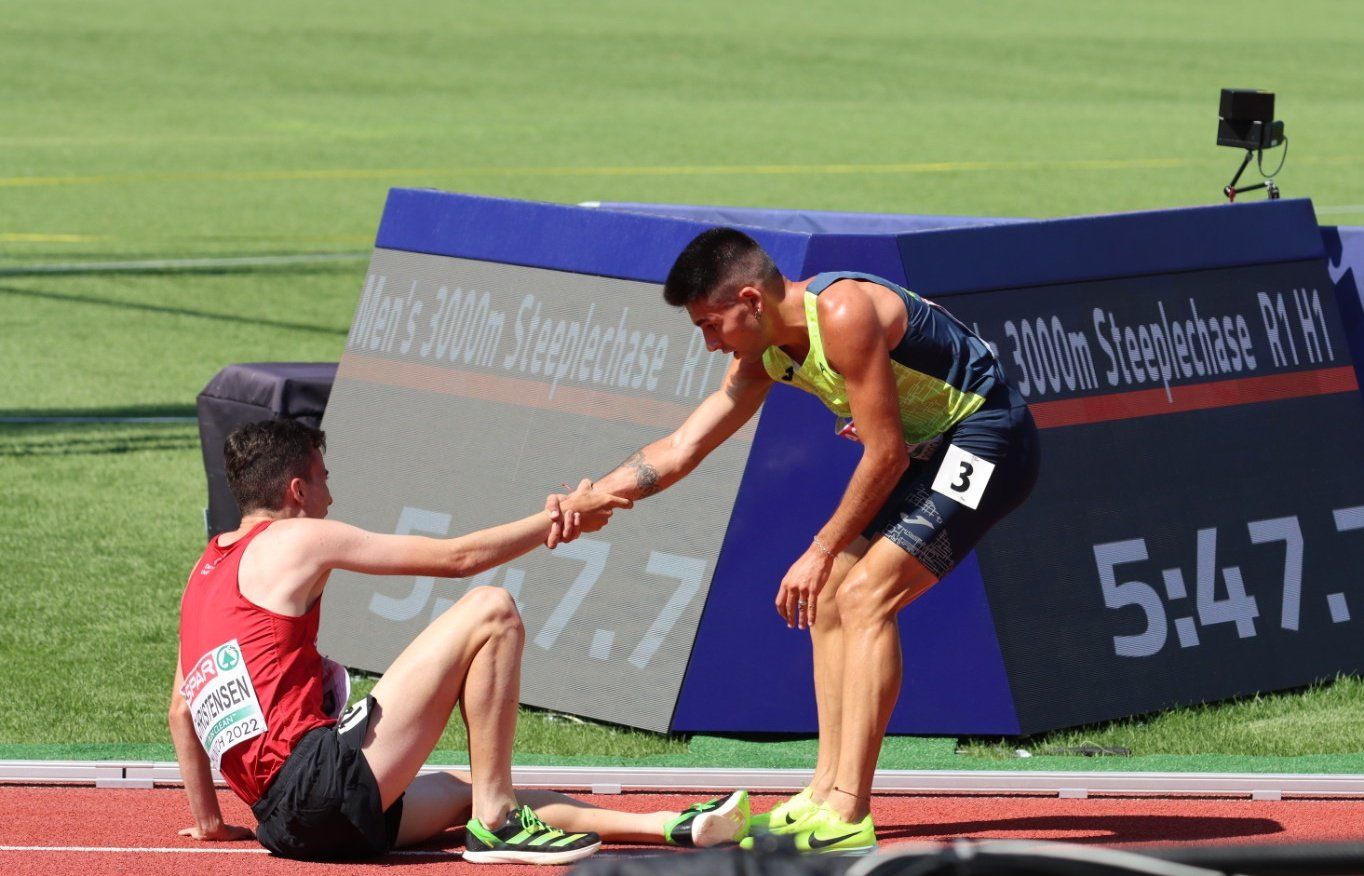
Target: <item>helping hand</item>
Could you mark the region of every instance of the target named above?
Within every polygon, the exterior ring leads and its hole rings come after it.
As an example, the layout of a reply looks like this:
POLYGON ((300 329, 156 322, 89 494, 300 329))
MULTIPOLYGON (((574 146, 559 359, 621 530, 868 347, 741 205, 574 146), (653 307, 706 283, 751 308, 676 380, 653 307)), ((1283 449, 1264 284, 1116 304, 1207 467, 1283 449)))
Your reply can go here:
POLYGON ((612 494, 595 491, 590 479, 583 479, 576 490, 568 495, 555 494, 548 497, 545 510, 549 514, 552 524, 545 544, 551 548, 559 543, 570 541, 582 533, 599 531, 607 524, 615 508, 633 508, 633 501, 612 494))
POLYGON ((562 505, 567 496, 563 494, 551 494, 546 498, 545 511, 551 520, 551 526, 545 542, 546 547, 552 550, 559 544, 573 541, 580 533, 580 513, 564 512, 562 505))
POLYGON ((574 515, 580 532, 596 532, 606 525, 616 508, 633 508, 633 501, 608 493, 595 491, 591 480, 583 479, 577 489, 560 503, 566 515, 571 511, 574 515))

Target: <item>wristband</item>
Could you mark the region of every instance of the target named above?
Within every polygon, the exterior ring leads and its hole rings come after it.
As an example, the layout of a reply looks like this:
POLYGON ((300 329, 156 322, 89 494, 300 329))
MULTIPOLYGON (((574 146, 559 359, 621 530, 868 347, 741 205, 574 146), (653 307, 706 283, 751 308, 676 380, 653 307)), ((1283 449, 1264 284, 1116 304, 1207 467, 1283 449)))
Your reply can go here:
POLYGON ((823 542, 816 534, 812 539, 812 544, 819 550, 831 559, 835 559, 837 557, 832 550, 827 546, 823 542))

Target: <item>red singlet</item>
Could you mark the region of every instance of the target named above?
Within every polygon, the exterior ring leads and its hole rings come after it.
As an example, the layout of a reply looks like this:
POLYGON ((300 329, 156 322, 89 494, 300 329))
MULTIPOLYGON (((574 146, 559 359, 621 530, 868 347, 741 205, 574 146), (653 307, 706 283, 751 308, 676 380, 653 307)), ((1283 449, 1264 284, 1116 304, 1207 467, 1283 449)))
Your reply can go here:
POLYGON ((180 637, 180 662, 185 681, 182 692, 190 708, 200 740, 231 789, 248 804, 256 803, 299 739, 311 729, 336 723, 323 712, 323 667, 316 643, 320 614, 320 598, 302 617, 283 616, 253 604, 239 592, 239 564, 248 544, 272 522, 267 520, 249 531, 244 537, 224 548, 213 538, 191 573, 181 604, 180 637))

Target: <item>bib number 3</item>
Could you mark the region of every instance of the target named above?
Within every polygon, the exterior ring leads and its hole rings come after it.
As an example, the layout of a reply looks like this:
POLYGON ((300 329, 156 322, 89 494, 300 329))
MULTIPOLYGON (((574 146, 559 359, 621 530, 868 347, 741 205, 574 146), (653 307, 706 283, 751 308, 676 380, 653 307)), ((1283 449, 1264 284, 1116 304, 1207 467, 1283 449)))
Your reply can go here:
POLYGON ((949 445, 932 486, 934 491, 973 510, 977 508, 995 468, 995 464, 955 445, 949 445))

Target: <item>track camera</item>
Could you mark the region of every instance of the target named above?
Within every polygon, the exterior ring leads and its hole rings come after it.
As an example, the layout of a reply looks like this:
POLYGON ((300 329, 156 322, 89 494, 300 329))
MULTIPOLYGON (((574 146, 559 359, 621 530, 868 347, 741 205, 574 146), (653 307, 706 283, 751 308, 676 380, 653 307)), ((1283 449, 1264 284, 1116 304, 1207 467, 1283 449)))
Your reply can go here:
POLYGON ((1241 193, 1265 188, 1270 199, 1278 199, 1280 194, 1274 178, 1282 168, 1287 149, 1283 122, 1274 119, 1275 95, 1271 92, 1248 89, 1221 89, 1217 145, 1243 149, 1247 152, 1231 182, 1222 191, 1231 203, 1241 193), (1237 188, 1237 183, 1253 156, 1257 158, 1257 168, 1264 179, 1261 183, 1237 188), (1266 175, 1263 168, 1263 152, 1284 145, 1284 153, 1278 168, 1266 175))

